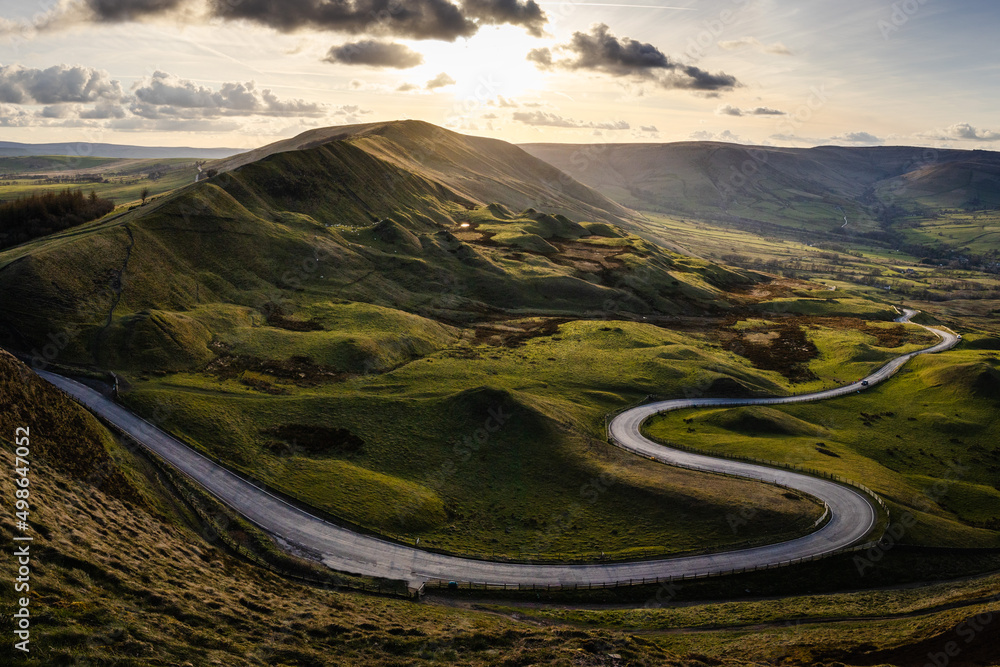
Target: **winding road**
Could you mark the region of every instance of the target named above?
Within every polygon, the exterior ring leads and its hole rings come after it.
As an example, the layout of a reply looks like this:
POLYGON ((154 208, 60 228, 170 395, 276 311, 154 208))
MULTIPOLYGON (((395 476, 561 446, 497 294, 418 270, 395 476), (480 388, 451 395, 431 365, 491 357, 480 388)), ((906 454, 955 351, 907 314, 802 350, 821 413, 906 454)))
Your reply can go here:
MULTIPOLYGON (((868 536, 879 515, 870 497, 848 486, 797 472, 675 450, 648 440, 640 432, 641 423, 654 414, 686 408, 783 404, 828 399, 861 391, 890 377, 915 355, 945 351, 957 345, 959 337, 948 331, 924 327, 943 339, 935 346, 896 358, 866 378, 867 386, 859 382, 825 391, 781 398, 741 399, 690 398, 652 403, 625 411, 611 421, 608 430, 611 441, 624 449, 672 465, 781 484, 824 501, 831 512, 829 521, 818 530, 800 538, 760 547, 669 559, 593 564, 534 564, 495 562, 439 554, 357 533, 310 514, 239 477, 94 390, 69 378, 42 371, 37 374, 198 483, 214 496, 287 545, 312 554, 336 571, 401 580, 416 588, 431 580, 483 583, 512 586, 598 586, 642 580, 657 580, 779 565, 788 561, 821 556, 858 544, 868 536)), ((908 322, 918 311, 906 310, 897 321, 908 322)))

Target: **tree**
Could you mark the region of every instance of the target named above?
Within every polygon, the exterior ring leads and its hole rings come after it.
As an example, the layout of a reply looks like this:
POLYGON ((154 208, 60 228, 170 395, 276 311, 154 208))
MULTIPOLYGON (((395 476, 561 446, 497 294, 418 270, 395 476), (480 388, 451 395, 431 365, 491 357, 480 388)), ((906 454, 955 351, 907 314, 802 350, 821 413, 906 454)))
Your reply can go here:
POLYGON ((144 187, 141 192, 141 196, 142 204, 144 205, 149 197, 150 191, 148 187, 144 187))

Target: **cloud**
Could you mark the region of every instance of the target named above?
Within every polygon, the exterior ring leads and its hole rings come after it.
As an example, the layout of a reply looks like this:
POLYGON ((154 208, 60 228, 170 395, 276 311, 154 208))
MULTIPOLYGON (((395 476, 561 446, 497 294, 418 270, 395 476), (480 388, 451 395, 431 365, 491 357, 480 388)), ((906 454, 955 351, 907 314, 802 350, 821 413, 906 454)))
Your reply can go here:
POLYGON ((125 118, 127 114, 127 110, 121 103, 103 102, 91 108, 87 109, 83 109, 78 113, 79 118, 87 120, 97 120, 118 119, 125 118))
POLYGON ((410 83, 401 83, 396 89, 397 92, 410 92, 421 89, 418 85, 410 83))
POLYGON ((285 33, 306 29, 354 34, 381 35, 450 41, 472 36, 484 25, 511 25, 523 27, 532 35, 541 36, 548 18, 535 0, 155 0, 59 0, 55 8, 26 23, 0 19, 0 35, 28 28, 43 30, 59 29, 78 23, 119 23, 159 17, 205 22, 212 19, 253 22, 285 33))
POLYGON ((532 126, 541 127, 582 128, 604 130, 630 130, 630 124, 622 120, 607 122, 588 122, 565 118, 556 114, 540 111, 533 111, 529 112, 519 111, 512 114, 513 120, 532 126))
POLYGON ((446 73, 442 72, 426 83, 426 89, 432 90, 456 84, 456 81, 446 73))
POLYGON ((546 14, 540 7, 535 0, 527 0, 523 2, 516 0, 464 0, 463 5, 468 15, 476 19, 482 24, 509 24, 523 27, 533 36, 540 37, 544 35, 544 27, 548 21, 546 14))
POLYGON ((882 144, 884 140, 868 132, 849 132, 837 136, 831 137, 830 141, 835 142, 873 144, 882 144))
POLYGON ((447 0, 409 0, 402 2, 379 0, 330 1, 326 0, 243 0, 237 3, 230 0, 210 0, 213 14, 224 19, 245 19, 287 32, 307 28, 353 33, 384 34, 410 38, 452 41, 475 34, 482 24, 508 24, 522 26, 533 34, 539 34, 548 19, 534 0, 464 0, 459 6, 447 0))
POLYGON ((640 129, 643 132, 658 133, 659 131, 657 127, 655 126, 641 126, 640 129))
POLYGON ((708 131, 702 130, 694 132, 689 135, 692 139, 699 141, 710 141, 736 143, 742 143, 741 138, 729 130, 725 130, 719 133, 715 133, 708 131))
POLYGON ((569 43, 557 46, 553 49, 546 48, 534 49, 529 52, 528 59, 541 69, 583 70, 639 79, 654 79, 662 88, 704 91, 717 91, 730 90, 740 84, 735 77, 721 72, 713 74, 692 66, 674 61, 652 44, 644 43, 626 37, 619 38, 612 34, 607 24, 595 24, 589 33, 575 32, 569 43), (568 56, 557 59, 556 53, 568 56))
POLYGON ((778 134, 773 134, 768 138, 778 141, 788 143, 819 145, 827 142, 823 139, 817 138, 804 137, 792 134, 782 133, 776 133, 778 134))
POLYGON ((373 113, 373 111, 363 109, 357 105, 341 105, 331 112, 335 115, 344 115, 348 114, 353 115, 355 114, 366 115, 373 113))
POLYGON ((787 115, 787 112, 767 107, 756 107, 744 112, 750 115, 759 116, 778 116, 787 115))
POLYGON ((216 91, 158 70, 149 78, 137 84, 133 90, 135 101, 130 110, 134 115, 151 119, 169 117, 196 118, 213 118, 223 116, 325 116, 327 112, 326 106, 297 99, 281 100, 268 89, 258 90, 254 82, 236 83, 225 83, 216 91))
POLYGON ((780 42, 776 42, 771 44, 763 44, 757 38, 751 37, 744 37, 736 40, 718 42, 718 45, 725 50, 737 50, 743 48, 749 47, 762 52, 780 55, 792 55, 791 50, 780 42))
POLYGON ((969 140, 987 142, 1000 141, 1000 133, 990 130, 984 129, 980 130, 968 123, 958 123, 948 127, 943 130, 943 139, 952 139, 969 140))
POLYGON ((96 20, 107 22, 120 22, 129 21, 148 16, 166 14, 179 9, 187 0, 85 0, 84 4, 96 20))
POLYGON ((718 115, 725 115, 741 117, 744 116, 778 116, 787 115, 787 112, 767 107, 759 107, 744 109, 726 104, 718 107, 715 113, 718 115))
POLYGON ((386 68, 405 69, 415 67, 425 62, 423 56, 419 53, 402 44, 368 39, 331 47, 325 59, 326 62, 350 65, 362 65, 379 68, 386 68))
POLYGON ((13 105, 0 104, 0 127, 23 127, 31 125, 33 116, 20 107, 13 105))
POLYGON ((520 105, 516 101, 498 94, 495 99, 492 99, 487 102, 488 106, 496 106, 500 108, 518 108, 520 105))
POLYGON ((150 119, 132 116, 123 119, 111 121, 105 126, 109 129, 118 131, 139 132, 155 131, 160 132, 203 132, 226 133, 242 130, 242 125, 238 122, 233 120, 207 119, 184 119, 170 118, 150 119))
POLYGON ((87 67, 60 65, 43 70, 23 67, 19 65, 0 66, 0 102, 15 104, 40 104, 47 105, 67 103, 89 103, 101 100, 116 100, 122 98, 123 92, 120 83, 115 80, 111 80, 107 72, 87 67))
POLYGON ((297 99, 281 99, 269 89, 258 89, 253 82, 223 84, 217 88, 206 87, 159 71, 135 84, 128 93, 123 93, 119 82, 110 80, 105 72, 84 67, 60 65, 46 70, 33 70, 16 66, 0 68, 0 127, 57 127, 131 131, 158 131, 231 132, 243 130, 246 124, 274 124, 273 118, 312 119, 315 125, 333 118, 350 121, 371 112, 352 105, 330 107, 297 99))
POLYGON ((478 124, 473 121, 465 119, 452 119, 445 122, 444 127, 458 131, 477 131, 480 129, 478 124))

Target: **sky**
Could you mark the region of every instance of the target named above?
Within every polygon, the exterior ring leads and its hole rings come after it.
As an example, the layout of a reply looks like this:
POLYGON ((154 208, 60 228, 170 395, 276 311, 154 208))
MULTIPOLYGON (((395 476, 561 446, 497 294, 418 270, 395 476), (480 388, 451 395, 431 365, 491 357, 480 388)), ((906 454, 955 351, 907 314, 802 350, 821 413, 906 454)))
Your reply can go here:
POLYGON ((41 142, 82 141, 146 145, 253 148, 317 127, 413 118, 467 133, 515 142, 662 142, 709 140, 776 146, 849 145, 909 145, 1000 150, 1000 3, 990 0, 611 0, 607 2, 515 0, 0 0, 0 141, 41 142))

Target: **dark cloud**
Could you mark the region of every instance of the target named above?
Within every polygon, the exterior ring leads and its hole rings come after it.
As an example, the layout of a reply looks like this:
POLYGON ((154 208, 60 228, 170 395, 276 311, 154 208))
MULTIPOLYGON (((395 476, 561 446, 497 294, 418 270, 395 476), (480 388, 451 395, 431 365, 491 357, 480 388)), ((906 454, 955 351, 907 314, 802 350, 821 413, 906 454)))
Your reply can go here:
MULTIPOLYGON (((354 34, 389 35, 419 39, 432 39, 450 41, 474 35, 482 25, 508 24, 522 27, 535 36, 541 36, 548 17, 535 0, 204 0, 210 16, 227 20, 246 20, 286 32, 302 29, 325 30, 354 34)), ((181 14, 187 9, 203 4, 197 0, 81 0, 60 5, 40 27, 57 28, 76 21, 123 22, 154 16, 181 14)))
POLYGON ((566 118, 555 114, 542 111, 533 111, 529 112, 519 111, 512 114, 513 120, 532 126, 541 127, 582 128, 604 130, 630 130, 630 124, 623 120, 608 122, 589 122, 566 118))
POLYGON ((721 72, 713 74, 693 66, 683 66, 675 69, 667 75, 660 78, 659 83, 662 87, 670 89, 686 89, 699 91, 714 92, 730 90, 740 85, 734 76, 721 72))
POLYGON ((509 24, 523 27, 532 35, 540 38, 544 33, 544 27, 548 22, 547 16, 535 0, 527 0, 523 2, 516 0, 464 0, 463 6, 467 14, 477 20, 482 24, 509 24))
POLYGON ((86 0, 85 4, 99 21, 121 22, 152 15, 166 14, 181 7, 187 0, 86 0))
POLYGON ((588 69, 604 71, 615 74, 630 74, 651 69, 673 69, 677 66, 655 46, 625 37, 620 39, 614 36, 606 24, 600 24, 592 27, 590 34, 576 31, 566 49, 577 57, 568 66, 577 69, 588 69))
POLYGON ((767 107, 757 107, 749 110, 749 115, 766 116, 774 116, 787 115, 787 112, 767 107))
POLYGON ((158 70, 148 79, 137 85, 133 92, 135 101, 130 110, 134 115, 149 119, 168 118, 215 118, 223 116, 325 116, 328 110, 322 105, 298 100, 281 100, 268 89, 258 90, 253 82, 239 83, 224 83, 217 91, 182 79, 158 70))
POLYGON ((567 54, 567 57, 557 59, 551 48, 533 49, 527 58, 542 69, 584 70, 637 78, 654 79, 661 87, 708 91, 729 90, 739 85, 735 77, 724 73, 713 74, 692 66, 674 61, 652 44, 644 43, 626 37, 617 38, 605 23, 592 26, 590 33, 576 32, 569 43, 555 47, 555 53, 567 54))
POLYGON ((87 67, 60 65, 43 70, 23 67, 18 65, 0 66, 0 102, 15 104, 37 104, 50 105, 68 103, 88 103, 100 100, 115 100, 122 97, 122 90, 119 82, 110 78, 107 72, 87 67))
POLYGON ((398 69, 404 69, 414 67, 423 63, 423 56, 419 53, 402 44, 378 41, 368 39, 332 47, 325 58, 327 62, 352 65, 362 65, 381 68, 386 67, 398 69))
POLYGON ((244 0, 237 2, 230 0, 210 0, 213 14, 226 19, 244 19, 284 31, 291 31, 303 28, 334 30, 354 34, 366 32, 388 34, 419 39, 435 39, 449 41, 475 34, 478 25, 458 7, 447 0, 408 0, 404 2, 388 0, 244 0))

